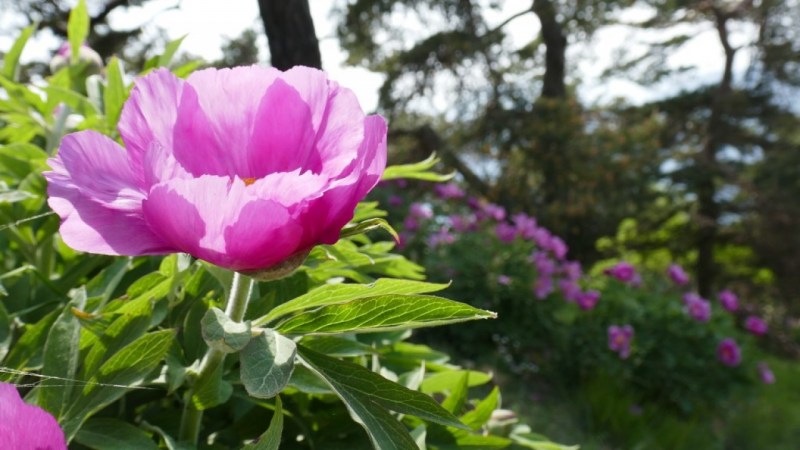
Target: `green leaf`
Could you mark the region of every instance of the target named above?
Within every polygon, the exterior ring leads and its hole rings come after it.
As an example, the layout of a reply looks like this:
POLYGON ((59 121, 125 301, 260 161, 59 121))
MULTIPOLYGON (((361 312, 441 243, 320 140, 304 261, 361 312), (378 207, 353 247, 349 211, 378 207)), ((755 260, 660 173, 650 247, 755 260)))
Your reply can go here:
POLYGON ((347 302, 360 298, 385 294, 419 294, 439 291, 444 289, 450 285, 393 279, 380 279, 370 285, 354 284, 330 284, 322 286, 290 301, 276 307, 262 318, 254 321, 254 326, 263 325, 283 316, 310 308, 347 302))
POLYGON ((165 47, 164 52, 160 55, 147 60, 144 67, 145 71, 161 67, 167 67, 186 36, 184 36, 169 42, 165 47))
POLYGON ((102 364, 98 371, 88 382, 83 391, 82 396, 72 403, 66 415, 66 419, 61 423, 68 440, 75 434, 87 417, 119 398, 132 388, 143 381, 155 368, 159 366, 166 355, 175 337, 175 330, 168 329, 145 334, 126 346, 102 364))
POLYGON ((200 378, 196 381, 195 388, 192 394, 191 400, 195 408, 202 411, 222 404, 229 400, 233 392, 233 386, 228 382, 223 379, 223 364, 218 364, 210 374, 204 378, 200 378))
POLYGON ((16 143, 0 147, 0 173, 12 175, 14 178, 21 179, 33 172, 42 169, 47 166, 45 162, 48 156, 42 149, 34 145, 25 143, 16 143))
MULTIPOLYGON (((46 339, 49 331, 55 321, 59 316, 58 311, 53 311, 33 325, 28 327, 12 348, 4 361, 4 366, 8 368, 20 370, 27 368, 39 367, 41 363, 40 361, 46 339)), ((10 381, 14 379, 16 375, 10 374, 4 374, 0 373, 0 381, 10 381)))
POLYGON ((443 401, 442 405, 445 409, 454 414, 459 414, 463 409, 466 403, 469 386, 468 383, 469 373, 464 372, 452 386, 450 390, 447 398, 443 401))
POLYGON ((389 294, 373 297, 359 298, 348 303, 325 306, 290 318, 279 324, 276 329, 286 334, 317 334, 351 332, 371 332, 435 326, 479 319, 494 318, 497 314, 487 311, 478 309, 466 304, 439 297, 419 295, 419 296, 389 294))
POLYGON ((0 302, 0 363, 8 352, 11 340, 11 325, 12 323, 7 311, 2 302, 0 302))
POLYGON ((429 181, 441 182, 450 180, 455 176, 455 172, 448 174, 441 174, 430 171, 440 160, 433 152, 429 157, 422 161, 414 164, 398 165, 387 167, 384 172, 381 178, 383 181, 402 178, 409 179, 417 179, 429 181))
POLYGON ((488 396, 482 400, 471 410, 466 413, 461 417, 461 421, 475 430, 479 429, 487 423, 491 417, 492 413, 499 405, 499 388, 495 386, 488 396))
POLYGON ((379 218, 373 218, 371 219, 365 220, 355 225, 343 228, 340 237, 342 238, 362 234, 378 229, 383 229, 389 233, 397 243, 400 239, 398 234, 385 219, 379 218))
POLYGON ((86 304, 86 290, 82 288, 74 292, 72 301, 63 310, 49 331, 44 347, 42 375, 49 378, 44 378, 37 388, 38 394, 38 404, 57 418, 62 417, 62 413, 69 404, 72 387, 71 383, 65 383, 65 380, 75 380, 79 362, 80 350, 79 346, 81 326, 79 320, 72 312, 72 308, 80 309, 86 304))
POLYGON ((254 337, 240 353, 241 379, 248 393, 252 396, 258 398, 271 398, 278 394, 288 383, 294 368, 294 363, 296 352, 296 346, 294 342, 272 330, 266 329, 258 336, 254 337))
MULTIPOLYGON (((336 373, 332 375, 324 369, 314 366, 304 356, 303 359, 317 375, 324 379, 346 405, 353 419, 363 427, 367 433, 374 448, 378 450, 418 450, 418 446, 412 438, 405 426, 393 417, 385 408, 373 401, 375 397, 356 389, 351 389, 349 385, 340 383, 336 373)), ((388 383, 392 383, 373 373, 361 367, 357 366, 367 373, 378 377, 388 383)), ((300 350, 303 355, 312 352, 301 347, 300 350)), ((324 367, 331 364, 323 362, 324 367)), ((332 360, 334 365, 339 361, 332 360)), ((325 359, 324 355, 318 355, 325 359)))
POLYGON ((276 397, 275 408, 274 414, 271 420, 268 428, 258 439, 255 443, 244 446, 242 450, 279 450, 283 426, 283 416, 282 403, 280 397, 276 397))
POLYGON ((511 439, 517 444, 523 447, 532 449, 533 450, 578 450, 580 446, 568 446, 559 444, 549 441, 546 437, 533 433, 516 433, 512 432, 511 439))
POLYGON ((473 387, 483 385, 491 380, 492 376, 483 372, 462 370, 450 370, 441 372, 433 373, 422 381, 420 388, 422 392, 430 394, 450 391, 459 382, 466 372, 468 376, 468 386, 473 387))
POLYGON ((36 24, 32 24, 22 30, 19 37, 17 38, 12 46, 4 56, 2 75, 12 81, 18 81, 19 77, 19 60, 22 52, 27 42, 32 34, 36 29, 38 25, 36 24))
POLYGON ((247 345, 251 338, 251 330, 249 322, 235 322, 219 309, 213 307, 206 312, 201 322, 203 340, 211 347, 224 353, 234 353, 240 351, 247 345))
POLYGON ((319 353, 335 357, 351 357, 372 354, 378 352, 373 348, 355 340, 336 336, 315 336, 305 338, 301 341, 303 345, 319 353))
POLYGON ((71 63, 74 64, 78 62, 80 48, 87 38, 89 31, 89 17, 85 0, 79 0, 77 4, 70 13, 67 28, 68 39, 71 49, 71 63))
POLYGON ((96 450, 147 450, 151 449, 156 450, 158 447, 148 434, 141 429, 121 420, 110 418, 95 418, 87 421, 76 435, 75 440, 79 443, 89 448, 96 450))
POLYGON ((427 395, 407 388, 391 381, 355 363, 334 359, 299 345, 299 353, 301 357, 309 366, 326 380, 337 393, 348 392, 352 395, 364 396, 376 404, 399 413, 413 415, 428 421, 458 428, 467 429, 455 416, 447 411, 432 398, 427 395))
POLYGON ((114 55, 109 62, 106 69, 107 86, 104 92, 104 104, 106 121, 110 129, 115 129, 121 113, 122 108, 127 96, 127 90, 123 78, 123 72, 120 61, 114 55))

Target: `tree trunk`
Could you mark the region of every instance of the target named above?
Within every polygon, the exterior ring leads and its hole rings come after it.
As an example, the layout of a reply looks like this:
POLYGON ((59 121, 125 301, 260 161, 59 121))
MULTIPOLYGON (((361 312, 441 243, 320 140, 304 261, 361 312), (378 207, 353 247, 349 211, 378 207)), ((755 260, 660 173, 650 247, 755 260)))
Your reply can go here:
POLYGON ((547 98, 562 98, 566 97, 565 76, 565 53, 567 45, 567 40, 562 27, 557 20, 555 7, 550 0, 535 0, 533 10, 541 22, 541 36, 546 47, 545 60, 545 71, 541 96, 547 98))
POLYGON ((321 69, 322 65, 319 45, 309 7, 308 0, 258 0, 260 12, 268 40, 272 65, 281 70, 286 70, 297 65, 307 66, 321 69))

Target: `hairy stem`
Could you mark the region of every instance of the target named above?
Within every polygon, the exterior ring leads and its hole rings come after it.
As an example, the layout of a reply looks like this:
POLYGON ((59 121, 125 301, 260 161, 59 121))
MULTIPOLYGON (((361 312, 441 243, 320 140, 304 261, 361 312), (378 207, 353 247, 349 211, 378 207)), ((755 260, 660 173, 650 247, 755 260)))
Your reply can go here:
MULTIPOLYGON (((220 366, 224 363, 225 353, 209 347, 201 362, 193 387, 187 391, 180 427, 180 440, 190 442, 196 445, 200 430, 203 414, 203 410, 197 408, 191 400, 195 392, 195 387, 204 385, 215 373, 220 366)), ((247 309, 249 298, 254 284, 254 280, 237 272, 233 276, 229 298, 227 302, 225 312, 233 321, 241 322, 247 309)))

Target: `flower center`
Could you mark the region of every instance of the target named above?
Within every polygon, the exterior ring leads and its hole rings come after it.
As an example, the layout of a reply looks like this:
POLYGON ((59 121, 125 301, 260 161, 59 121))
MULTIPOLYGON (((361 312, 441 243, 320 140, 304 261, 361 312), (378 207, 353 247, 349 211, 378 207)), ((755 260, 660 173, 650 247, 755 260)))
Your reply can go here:
POLYGON ((242 179, 246 186, 248 186, 254 183, 255 183, 256 179, 255 177, 250 177, 248 178, 244 178, 242 179))

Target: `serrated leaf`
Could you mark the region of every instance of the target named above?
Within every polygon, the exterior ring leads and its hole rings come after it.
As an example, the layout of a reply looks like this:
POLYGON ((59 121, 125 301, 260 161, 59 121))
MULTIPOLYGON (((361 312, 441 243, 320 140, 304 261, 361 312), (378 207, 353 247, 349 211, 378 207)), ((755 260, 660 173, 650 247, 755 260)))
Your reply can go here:
POLYGON ((157 450, 158 447, 148 434, 141 429, 123 421, 111 418, 95 418, 87 421, 81 428, 75 437, 75 441, 91 449, 98 450, 157 450))
POLYGON ((71 49, 71 63, 74 64, 78 62, 80 48, 88 36, 89 30, 89 16, 85 0, 79 0, 76 6, 70 11, 67 28, 67 34, 71 49))
POLYGON ((22 52, 28 40, 37 27, 37 24, 32 24, 22 30, 19 36, 4 57, 2 75, 8 79, 14 81, 18 81, 19 77, 19 60, 22 52))
POLYGON ((316 307, 341 303, 364 297, 388 294, 404 294, 409 295, 435 292, 447 288, 450 284, 442 284, 393 279, 380 279, 371 284, 332 284, 324 285, 311 291, 306 294, 289 301, 276 307, 261 319, 254 321, 254 325, 263 325, 283 316, 299 311, 316 307))
POLYGON ((357 364, 347 361, 334 359, 299 345, 298 351, 303 360, 326 380, 337 393, 346 391, 356 395, 365 396, 377 404, 383 407, 399 413, 413 415, 422 419, 443 425, 466 429, 466 426, 429 396, 388 380, 381 376, 357 364))
POLYGON ((268 429, 258 438, 257 442, 244 446, 242 450, 279 450, 283 427, 283 416, 282 403, 280 397, 276 397, 274 414, 270 422, 268 429))
POLYGON ((479 319, 494 318, 496 313, 475 308, 466 304, 439 297, 420 295, 389 295, 361 298, 345 303, 326 306, 291 317, 277 325, 276 329, 286 334, 323 334, 349 332, 371 332, 435 326, 479 319))
POLYGON ((201 322, 201 327, 203 339, 210 347, 215 349, 224 353, 234 353, 240 351, 247 345, 251 338, 251 328, 249 322, 235 322, 219 309, 211 307, 205 314, 201 322))
POLYGON ((120 62, 115 55, 109 62, 106 69, 106 75, 107 85, 104 91, 104 105, 106 121, 110 129, 115 129, 121 113, 123 105, 127 96, 127 90, 123 78, 123 71, 120 62))
POLYGON ((271 398, 278 394, 288 383, 294 368, 294 363, 296 352, 296 346, 293 341, 270 329, 265 329, 259 336, 253 337, 244 349, 240 352, 241 380, 250 395, 257 398, 271 398))

